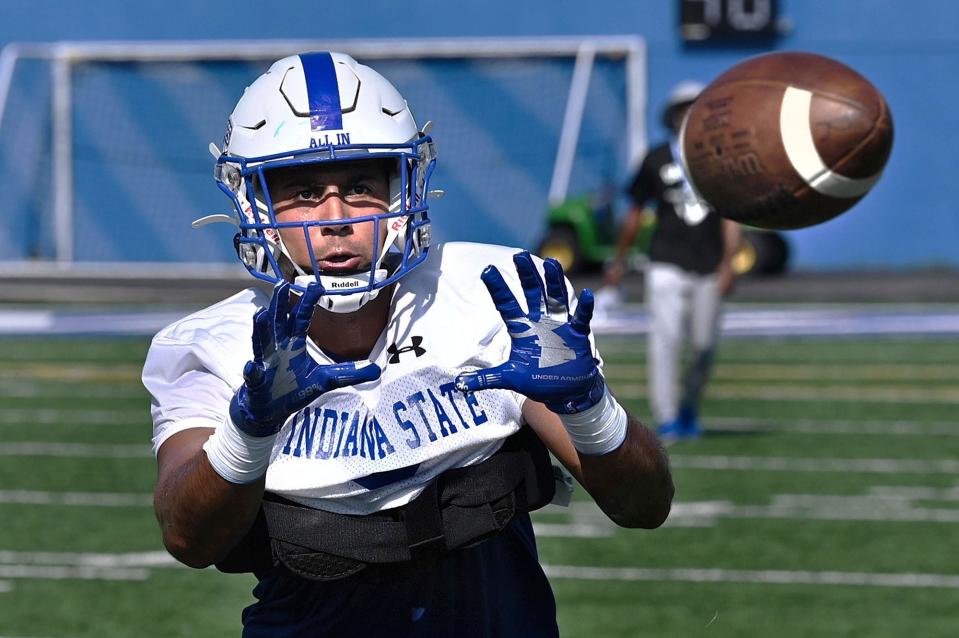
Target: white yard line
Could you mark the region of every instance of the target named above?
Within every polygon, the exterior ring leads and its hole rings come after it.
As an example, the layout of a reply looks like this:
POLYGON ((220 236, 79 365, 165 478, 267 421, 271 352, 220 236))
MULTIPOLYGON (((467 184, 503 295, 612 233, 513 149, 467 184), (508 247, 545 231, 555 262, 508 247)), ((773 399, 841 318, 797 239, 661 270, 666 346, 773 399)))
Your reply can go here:
POLYGON ((895 421, 865 420, 861 421, 813 419, 777 420, 736 417, 707 417, 707 427, 715 425, 720 429, 746 432, 763 431, 823 434, 858 435, 884 435, 959 436, 959 422, 933 421, 895 421))
POLYGON ((857 503, 853 506, 845 506, 841 501, 830 506, 787 504, 774 504, 770 506, 739 506, 730 509, 730 515, 739 518, 766 518, 773 519, 878 522, 922 522, 959 524, 959 509, 901 508, 871 509, 867 503, 857 503))
POLYGON ((607 538, 615 535, 615 529, 613 525, 600 523, 596 524, 582 523, 564 524, 533 522, 534 529, 536 537, 581 538, 607 538))
MULTIPOLYGON (((148 579, 153 568, 179 568, 184 567, 164 551, 131 552, 119 554, 59 552, 29 552, 0 550, 0 578, 8 579, 143 581, 148 579)), ((0 593, 10 592, 14 585, 8 580, 0 580, 0 593)))
POLYGON ((112 362, 69 362, 65 361, 49 362, 35 361, 33 362, 18 362, 16 366, 0 369, 0 379, 3 383, 30 380, 41 383, 60 382, 93 382, 97 383, 138 384, 143 364, 112 362))
POLYGON ((0 383, 0 398, 99 399, 113 400, 118 399, 140 399, 149 400, 146 390, 141 386, 133 384, 119 384, 107 382, 95 384, 65 384, 57 382, 26 382, 21 381, 0 383))
POLYGON ((939 488, 904 486, 874 486, 870 488, 869 493, 878 497, 890 499, 926 500, 959 501, 959 485, 949 488, 939 488))
POLYGON ((0 444, 0 457, 11 456, 44 457, 114 458, 152 458, 153 454, 150 445, 130 444, 96 444, 74 443, 44 442, 6 442, 0 444))
MULTIPOLYGON (((959 332, 959 315, 951 304, 944 307, 897 308, 893 306, 859 307, 780 308, 728 309, 724 312, 721 323, 721 333, 728 336, 844 336, 850 337, 937 334, 953 334, 959 332)), ((596 334, 608 340, 615 335, 640 335, 648 332, 648 319, 641 304, 628 304, 596 316, 591 325, 596 334)))
POLYGON ((0 504, 49 505, 85 506, 104 507, 152 507, 153 499, 151 494, 141 493, 56 492, 23 490, 0 490, 0 504))
MULTIPOLYGON (((814 520, 831 521, 852 521, 872 523, 909 522, 959 524, 959 510, 952 504, 959 499, 959 485, 945 488, 902 486, 872 486, 863 494, 834 495, 830 494, 774 494, 766 504, 739 504, 726 500, 674 502, 665 526, 670 527, 716 527, 723 519, 774 519, 804 521, 814 520), (943 502, 943 506, 935 507, 937 501, 943 502)), ((534 529, 539 537, 600 538, 615 535, 616 527, 592 501, 576 501, 566 508, 551 506, 534 517, 534 529)))
POLYGON ((914 506, 909 500, 894 500, 875 496, 775 495, 769 505, 738 505, 728 501, 675 502, 666 525, 672 527, 713 527, 722 519, 765 519, 876 522, 913 522, 959 524, 959 511, 953 507, 938 508, 914 506))
MULTIPOLYGON (((707 583, 733 582, 744 583, 823 585, 959 589, 959 575, 915 573, 882 573, 826 571, 704 569, 697 568, 669 569, 552 565, 543 565, 548 577, 563 579, 618 581, 673 581, 707 583)), ((148 567, 179 567, 178 563, 164 551, 137 552, 122 554, 0 551, 0 578, 144 580, 149 576, 148 567)))
MULTIPOLYGON (((716 382, 707 387, 707 397, 712 400, 792 401, 829 402, 917 403, 928 404, 959 404, 959 387, 948 386, 928 387, 894 385, 872 386, 802 385, 797 384, 771 385, 741 385, 716 382)), ((623 399, 642 400, 647 398, 647 387, 643 384, 616 383, 611 385, 617 397, 623 399)))
POLYGON ((110 553, 48 552, 29 552, 0 550, 0 564, 51 565, 81 567, 92 567, 104 569, 115 568, 182 567, 167 551, 149 551, 114 554, 110 553))
POLYGON ((74 407, 61 409, 51 408, 28 409, 22 408, 6 408, 0 407, 0 425, 22 425, 26 426, 47 425, 74 425, 78 426, 107 425, 139 426, 143 424, 148 425, 150 420, 149 408, 145 408, 141 410, 119 410, 85 409, 81 407, 74 407))
MULTIPOLYGON (((850 363, 837 365, 833 362, 817 363, 719 363, 714 369, 713 378, 718 381, 751 381, 772 382, 819 381, 828 380, 849 383, 861 381, 953 381, 959 379, 959 365, 954 364, 850 363)), ((614 388, 617 380, 633 381, 647 377, 648 369, 643 364, 607 363, 604 368, 604 375, 614 388)))
POLYGON ((666 581, 704 583, 731 583, 785 584, 873 587, 927 588, 959 589, 959 575, 918 573, 881 573, 826 571, 758 570, 708 569, 693 568, 679 569, 625 568, 558 565, 543 565, 548 577, 558 579, 613 581, 642 581, 661 582, 666 581))
POLYGON ((135 552, 118 554, 92 553, 0 551, 0 579, 82 580, 142 581, 148 579, 152 568, 182 567, 166 551, 135 552))
POLYGON ((144 568, 104 568, 89 566, 40 566, 16 564, 0 565, 0 579, 27 579, 60 580, 76 579, 81 580, 100 580, 143 581, 149 577, 150 571, 144 568))
POLYGON ((725 471, 769 471, 814 472, 867 473, 894 474, 908 473, 931 474, 959 474, 959 460, 951 459, 924 460, 914 459, 869 459, 763 457, 737 456, 671 454, 671 466, 678 468, 725 471))

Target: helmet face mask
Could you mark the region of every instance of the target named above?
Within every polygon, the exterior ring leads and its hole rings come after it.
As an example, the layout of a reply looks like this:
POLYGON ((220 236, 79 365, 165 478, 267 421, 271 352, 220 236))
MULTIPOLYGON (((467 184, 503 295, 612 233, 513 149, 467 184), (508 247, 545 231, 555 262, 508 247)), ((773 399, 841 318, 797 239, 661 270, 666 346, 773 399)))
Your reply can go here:
POLYGON ((218 157, 214 172, 218 187, 232 200, 239 232, 234 240, 239 257, 253 277, 273 283, 285 279, 293 281, 293 288, 302 292, 311 281, 321 281, 325 290, 322 306, 336 312, 353 312, 375 296, 378 290, 401 279, 426 258, 430 239, 428 204, 429 180, 436 163, 432 139, 417 129, 405 102, 392 85, 376 72, 339 53, 312 53, 281 59, 247 89, 229 120, 222 153, 218 157), (331 220, 305 214, 288 221, 276 208, 278 191, 270 182, 285 171, 309 172, 312 166, 320 180, 325 173, 362 170, 374 158, 389 165, 389 194, 386 202, 360 202, 350 210, 358 213, 331 220), (346 235, 371 236, 372 246, 361 251, 371 262, 353 273, 323 265, 323 247, 318 239, 335 231, 346 235), (290 253, 291 237, 304 246, 290 253))

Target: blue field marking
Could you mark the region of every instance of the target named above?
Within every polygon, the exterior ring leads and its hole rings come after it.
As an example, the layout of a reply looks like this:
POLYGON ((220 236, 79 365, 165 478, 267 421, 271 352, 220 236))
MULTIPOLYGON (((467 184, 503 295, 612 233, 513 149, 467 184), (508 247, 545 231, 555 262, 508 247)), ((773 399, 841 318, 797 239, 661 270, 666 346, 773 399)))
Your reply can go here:
MULTIPOLYGON (((868 306, 810 307, 791 308, 782 306, 738 308, 732 306, 724 313, 721 328, 725 336, 758 337, 803 336, 848 337, 959 335, 959 305, 951 304, 913 305, 907 306, 878 304, 868 306)), ((151 336, 167 325, 187 315, 195 309, 149 311, 97 309, 91 310, 23 309, 0 310, 0 336, 151 336)), ((592 323, 593 332, 600 335, 644 335, 648 332, 649 321, 640 304, 628 304, 614 310, 596 314, 592 323)))
MULTIPOLYGON (((894 305, 822 307, 810 308, 773 307, 737 309, 730 305, 723 315, 721 329, 723 336, 763 337, 796 336, 844 336, 848 337, 871 336, 950 335, 959 334, 959 305, 918 305, 905 308, 894 305)), ((603 335, 639 335, 648 333, 649 318, 640 305, 628 304, 595 316, 592 325, 594 332, 603 335)))
POLYGON ((97 310, 53 310, 11 309, 0 311, 0 336, 151 336, 167 325, 188 315, 194 309, 182 310, 146 311, 101 309, 97 310))

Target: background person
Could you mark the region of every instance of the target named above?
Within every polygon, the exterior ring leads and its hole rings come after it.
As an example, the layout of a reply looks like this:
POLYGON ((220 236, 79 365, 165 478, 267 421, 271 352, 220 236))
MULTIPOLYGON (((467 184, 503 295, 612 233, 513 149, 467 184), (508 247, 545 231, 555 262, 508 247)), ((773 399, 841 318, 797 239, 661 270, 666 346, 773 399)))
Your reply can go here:
POLYGON ((605 285, 617 287, 625 275, 625 259, 635 239, 647 203, 652 202, 656 218, 645 274, 645 300, 650 320, 647 361, 650 403, 660 436, 666 439, 689 438, 700 436, 699 404, 712 369, 718 336, 722 297, 732 289, 735 275, 731 262, 741 242, 740 224, 722 218, 697 198, 686 179, 680 162, 677 136, 685 113, 704 87, 698 82, 684 81, 675 85, 662 112, 663 123, 671 132, 669 140, 651 149, 644 158, 628 189, 633 204, 626 216, 617 241, 616 255, 605 275, 605 285), (685 345, 688 349, 687 363, 680 375, 685 345))

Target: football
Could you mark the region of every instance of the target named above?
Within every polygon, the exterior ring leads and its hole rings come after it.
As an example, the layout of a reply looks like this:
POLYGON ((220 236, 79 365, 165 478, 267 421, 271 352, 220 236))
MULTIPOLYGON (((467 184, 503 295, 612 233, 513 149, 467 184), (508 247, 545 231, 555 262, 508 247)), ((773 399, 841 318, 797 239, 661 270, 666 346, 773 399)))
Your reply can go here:
POLYGON ((709 84, 690 107, 682 124, 679 143, 682 162, 694 190, 721 215, 751 226, 772 229, 796 229, 827 221, 854 206, 878 180, 891 151, 893 132, 892 115, 881 93, 859 73, 834 59, 810 53, 782 52, 756 56, 735 65, 709 84))

